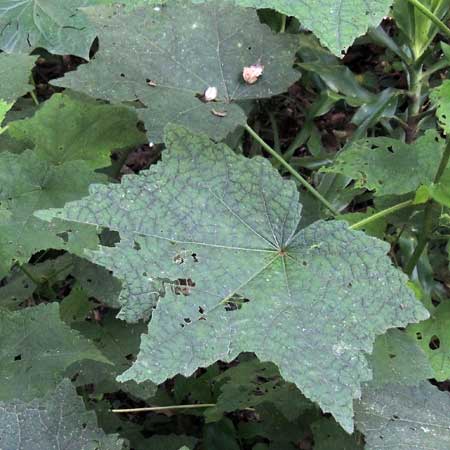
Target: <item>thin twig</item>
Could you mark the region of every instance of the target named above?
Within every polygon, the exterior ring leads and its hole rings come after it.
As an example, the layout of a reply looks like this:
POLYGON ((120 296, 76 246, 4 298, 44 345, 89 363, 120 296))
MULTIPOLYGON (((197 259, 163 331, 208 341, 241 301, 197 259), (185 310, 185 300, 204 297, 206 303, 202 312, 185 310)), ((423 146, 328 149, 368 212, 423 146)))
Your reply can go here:
POLYGON ((127 409, 112 409, 111 412, 114 413, 138 413, 143 412, 162 411, 171 410, 186 409, 207 408, 216 406, 216 404, 192 404, 188 405, 176 405, 156 407, 131 408, 127 409))

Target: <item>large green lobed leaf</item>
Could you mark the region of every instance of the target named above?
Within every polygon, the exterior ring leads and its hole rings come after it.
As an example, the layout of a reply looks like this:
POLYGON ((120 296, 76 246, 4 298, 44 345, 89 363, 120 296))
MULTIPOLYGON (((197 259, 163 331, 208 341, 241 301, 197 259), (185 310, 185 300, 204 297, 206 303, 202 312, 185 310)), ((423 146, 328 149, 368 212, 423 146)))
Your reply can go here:
POLYGON ((163 138, 163 128, 169 122, 175 122, 209 134, 213 138, 222 139, 238 125, 246 122, 244 110, 235 102, 272 96, 284 91, 300 77, 300 73, 292 68, 297 47, 298 37, 293 35, 274 35, 269 27, 260 23, 256 11, 232 6, 223 2, 210 5, 193 5, 189 2, 173 1, 162 8, 143 7, 131 12, 119 9, 97 7, 89 9, 90 20, 97 26, 100 49, 92 61, 52 83, 59 86, 71 88, 112 102, 139 101, 137 112, 145 123, 150 141, 161 142, 163 138), (243 68, 259 62, 264 65, 264 72, 259 80, 251 85, 245 83, 242 74, 243 68), (217 88, 217 100, 205 103, 198 98, 210 87, 217 88))
POLYGON ((9 450, 124 450, 125 442, 116 435, 107 435, 98 427, 94 412, 85 410, 83 400, 79 397, 69 381, 65 380, 43 398, 26 402, 16 399, 6 402, 0 402, 0 449, 9 450))
POLYGON ((154 289, 155 278, 165 279, 166 290, 153 314, 148 335, 143 336, 137 362, 119 379, 142 381, 150 379, 158 384, 178 373, 189 375, 200 366, 207 366, 219 359, 229 361, 244 351, 254 352, 263 361, 271 361, 279 366, 281 375, 298 386, 306 396, 317 402, 326 411, 332 412, 345 429, 352 430, 352 399, 360 396, 360 383, 372 378, 364 353, 371 352, 374 338, 388 329, 426 318, 428 313, 405 286, 406 277, 393 267, 386 256, 388 245, 363 233, 351 231, 344 222, 318 222, 298 232, 301 208, 295 183, 284 181, 264 158, 250 160, 235 154, 225 145, 214 145, 205 135, 195 135, 180 127, 169 126, 166 136, 168 151, 163 154, 163 162, 137 176, 125 177, 121 185, 93 185, 87 198, 66 205, 64 209, 39 212, 39 216, 48 220, 55 217, 108 227, 119 232, 123 240, 115 247, 102 247, 96 252, 87 254, 91 260, 113 271, 123 282, 122 302, 127 306, 121 315, 130 320, 138 319, 146 303, 149 309, 156 299, 147 294, 154 289), (328 383, 316 383, 319 377, 328 383))

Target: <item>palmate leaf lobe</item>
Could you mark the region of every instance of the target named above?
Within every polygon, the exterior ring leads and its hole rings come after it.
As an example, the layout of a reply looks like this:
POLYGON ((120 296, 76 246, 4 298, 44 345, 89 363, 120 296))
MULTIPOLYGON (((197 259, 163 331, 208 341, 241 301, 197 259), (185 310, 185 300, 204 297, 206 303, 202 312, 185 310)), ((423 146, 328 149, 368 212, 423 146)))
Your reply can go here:
POLYGON ((196 135, 179 126, 168 126, 165 141, 168 149, 163 155, 163 161, 137 176, 125 177, 120 185, 93 185, 87 198, 67 204, 63 209, 38 212, 39 217, 49 220, 55 217, 82 223, 96 224, 118 231, 122 240, 114 248, 104 247, 87 254, 90 260, 111 270, 122 282, 123 319, 138 320, 146 306, 150 311, 157 297, 149 297, 148 292, 154 292, 156 279, 162 280, 166 289, 153 312, 148 334, 142 337, 140 353, 133 367, 118 378, 122 381, 133 379, 139 382, 148 379, 160 383, 178 373, 189 375, 200 366, 207 366, 218 360, 230 361, 243 351, 254 352, 260 360, 277 364, 284 379, 295 383, 305 395, 333 414, 345 430, 352 430, 352 400, 360 396, 360 383, 372 378, 365 354, 371 352, 375 337, 390 328, 425 319, 429 314, 406 287, 406 277, 393 267, 387 255, 388 245, 361 232, 351 231, 345 223, 320 221, 298 232, 301 213, 298 191, 293 181, 284 181, 265 158, 247 159, 234 153, 223 144, 213 144, 205 135, 196 135), (318 379, 326 379, 328 383, 318 383, 318 379))

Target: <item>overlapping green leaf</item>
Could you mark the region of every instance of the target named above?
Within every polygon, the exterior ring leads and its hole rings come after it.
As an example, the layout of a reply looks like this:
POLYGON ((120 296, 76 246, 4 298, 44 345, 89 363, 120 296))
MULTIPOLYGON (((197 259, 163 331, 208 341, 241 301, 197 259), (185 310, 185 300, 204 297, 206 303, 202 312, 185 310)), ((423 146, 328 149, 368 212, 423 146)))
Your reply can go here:
POLYGON ((8 53, 29 53, 35 49, 41 47, 54 54, 71 54, 88 59, 90 46, 95 37, 95 32, 89 24, 85 16, 77 9, 91 3, 89 0, 44 0, 5 0, 0 5, 0 49, 8 53))
POLYGON ((162 142, 163 128, 169 122, 181 123, 197 131, 202 131, 217 139, 223 138, 238 125, 246 122, 245 112, 238 106, 237 101, 267 97, 285 91, 301 74, 292 68, 298 37, 291 35, 274 35, 266 25, 261 24, 254 10, 236 7, 224 2, 205 5, 193 5, 189 2, 174 1, 162 8, 144 7, 129 13, 121 9, 99 8, 89 9, 90 20, 97 26, 100 48, 94 60, 53 83, 59 86, 67 87, 113 102, 137 101, 138 112, 145 124, 151 141, 162 142), (244 67, 260 62, 265 67, 260 79, 252 85, 245 83, 242 74, 244 67), (218 89, 216 101, 203 102, 200 98, 209 87, 218 89))
POLYGON ((131 362, 138 352, 141 334, 146 330, 143 323, 131 325, 113 318, 112 312, 103 317, 101 323, 83 322, 73 324, 73 328, 79 331, 82 336, 94 342, 99 351, 113 364, 107 364, 103 361, 88 360, 76 363, 67 372, 71 378, 76 375, 76 382, 77 386, 92 384, 94 394, 113 392, 120 390, 128 392, 139 398, 151 398, 157 387, 149 381, 139 384, 133 381, 122 383, 117 382, 115 378, 122 372, 131 366, 131 362))
POLYGON ((9 123, 8 134, 28 148, 32 148, 40 158, 56 165, 60 165, 71 161, 84 160, 94 169, 107 166, 111 164, 110 151, 136 147, 146 142, 145 134, 139 131, 137 127, 137 118, 134 110, 124 107, 98 103, 87 97, 79 97, 63 94, 55 94, 45 103, 33 117, 9 123))
MULTIPOLYGON (((22 96, 25 95, 34 89, 30 83, 31 71, 36 59, 36 56, 21 55, 11 55, 4 53, 0 53, 0 100, 10 103, 22 96)), ((0 12, 2 7, 0 6, 0 12)))
POLYGON ((283 378, 296 384, 306 396, 317 402, 326 411, 331 411, 346 430, 352 430, 352 399, 359 396, 361 382, 372 377, 363 352, 371 352, 374 338, 388 329, 426 318, 428 313, 405 286, 405 276, 392 267, 386 255, 388 246, 381 241, 350 230, 344 222, 318 222, 298 232, 301 208, 295 183, 284 181, 264 158, 250 160, 237 155, 224 145, 214 145, 205 135, 195 135, 180 127, 172 126, 167 131, 166 144, 169 149, 163 156, 163 162, 138 176, 125 177, 121 185, 92 186, 86 199, 68 204, 64 209, 40 212, 39 216, 48 220, 55 217, 108 227, 119 232, 123 240, 113 248, 104 247, 88 256, 91 260, 110 269, 124 284, 122 299, 128 307, 125 317, 138 319, 133 309, 141 311, 144 300, 150 309, 153 301, 147 293, 154 290, 155 279, 165 279, 166 290, 153 314, 148 335, 143 336, 138 360, 119 380, 150 380, 159 383, 178 373, 189 375, 200 366, 207 366, 219 359, 229 361, 245 350, 253 352, 263 361, 271 361, 278 365, 283 378), (319 376, 328 380, 325 384, 316 383, 319 376))
POLYGON ((437 107, 437 116, 439 120, 440 126, 442 127, 446 134, 450 134, 450 80, 445 80, 440 86, 432 90, 430 97, 432 101, 437 107))
POLYGON ((94 172, 86 161, 71 161, 56 165, 40 158, 36 152, 28 150, 20 154, 14 154, 7 152, 0 153, 0 183, 2 187, 0 194, 0 210, 5 213, 0 220, 0 277, 4 276, 15 262, 23 263, 27 261, 31 255, 40 250, 50 248, 62 248, 67 249, 77 254, 83 254, 84 248, 95 248, 98 242, 96 231, 90 227, 69 225, 57 220, 49 225, 32 216, 35 210, 48 207, 62 206, 68 201, 83 197, 87 192, 89 184, 95 182, 104 182, 107 178, 94 172))
POLYGON ((373 372, 373 380, 370 386, 377 386, 390 383, 398 383, 404 385, 414 385, 424 380, 429 379, 434 377, 434 372, 425 353, 419 346, 412 337, 402 331, 394 329, 388 331, 385 335, 379 336, 375 342, 373 353, 369 358, 373 372))
POLYGON ((355 433, 357 435, 350 435, 347 433, 332 419, 324 417, 311 425, 312 430, 314 437, 314 450, 363 450, 364 448, 363 440, 362 436, 355 433))
POLYGON ((327 47, 337 55, 341 55, 353 42, 356 38, 366 33, 367 29, 378 25, 387 14, 393 0, 311 0, 307 2, 292 0, 234 0, 234 3, 244 6, 252 6, 258 8, 271 8, 289 16, 295 16, 304 27, 310 30, 319 38, 323 45, 327 47))
POLYGON ((125 442, 116 435, 106 435, 102 430, 98 428, 94 412, 86 411, 82 399, 78 397, 75 390, 67 379, 58 386, 53 392, 49 392, 45 397, 27 402, 15 399, 5 402, 0 402, 0 444, 2 449, 13 450, 48 450, 52 449, 77 450, 125 450, 125 442))
POLYGON ((429 131, 412 144, 405 144, 398 140, 384 137, 363 139, 356 142, 340 153, 332 165, 322 171, 343 174, 355 180, 355 187, 362 187, 375 191, 376 196, 399 195, 415 191, 422 184, 430 184, 434 178, 444 150, 444 142, 435 131, 429 131))
POLYGON ((53 303, 12 312, 5 310, 1 310, 0 319, 0 375, 2 382, 0 386, 0 399, 7 401, 18 399, 28 401, 36 397, 41 397, 56 387, 60 382, 67 367, 78 360, 91 359, 108 363, 107 359, 101 354, 93 344, 78 333, 70 329, 60 318, 58 304, 53 303))
POLYGON ((390 384, 379 388, 366 390, 363 394, 362 400, 355 405, 355 422, 358 429, 364 433, 366 444, 365 450, 377 450, 381 449, 392 450, 422 450, 426 449, 443 450, 450 448, 450 396, 448 392, 442 392, 427 382, 423 382, 417 386, 404 386, 396 384, 390 384))
POLYGON ((408 332, 416 341, 427 355, 434 370, 434 377, 439 381, 444 381, 450 378, 450 301, 445 301, 435 308, 430 319, 421 323, 408 326, 408 332))

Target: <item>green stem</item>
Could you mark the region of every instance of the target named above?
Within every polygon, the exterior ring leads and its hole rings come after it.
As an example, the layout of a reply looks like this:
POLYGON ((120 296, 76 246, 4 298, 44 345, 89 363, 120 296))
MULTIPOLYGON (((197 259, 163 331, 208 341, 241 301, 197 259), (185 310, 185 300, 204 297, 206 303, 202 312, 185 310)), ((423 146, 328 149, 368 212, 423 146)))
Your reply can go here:
POLYGON ((287 16, 284 13, 282 16, 282 20, 281 24, 280 33, 284 33, 286 29, 287 16))
POLYGON ((0 135, 7 131, 7 130, 9 127, 9 125, 4 126, 6 127, 0 127, 0 135))
POLYGON ((413 200, 409 200, 404 202, 397 204, 384 210, 378 212, 362 220, 351 225, 350 228, 354 230, 363 228, 365 226, 380 219, 400 210, 410 206, 413 204, 413 200))
MULTIPOLYGON (((422 225, 417 245, 404 270, 407 275, 411 275, 419 260, 431 236, 433 227, 433 212, 434 202, 433 200, 429 200, 426 205, 424 212, 423 224, 422 225)), ((450 138, 448 138, 446 148, 442 157, 433 182, 436 185, 439 181, 450 160, 450 138)))
POLYGON ((284 166, 289 173, 300 182, 301 185, 303 186, 331 212, 335 217, 338 213, 328 201, 303 177, 279 154, 266 143, 247 123, 245 126, 246 131, 262 146, 262 147, 283 166, 284 166))
POLYGON ((417 131, 417 124, 418 122, 417 117, 420 112, 421 105, 422 83, 422 64, 418 67, 414 66, 414 65, 408 68, 408 72, 410 97, 409 101, 408 112, 408 127, 406 131, 406 142, 411 143, 415 138, 417 131))
POLYGON ((406 0, 410 3, 423 14, 439 28, 443 34, 445 34, 449 39, 450 37, 450 30, 443 21, 442 21, 431 11, 418 0, 406 0))
POLYGON ((111 412, 114 413, 137 413, 141 412, 162 411, 170 410, 185 409, 207 408, 216 406, 216 404, 191 404, 189 405, 177 405, 158 407, 146 407, 140 408, 118 409, 112 409, 111 412))

